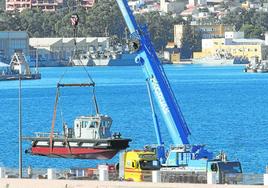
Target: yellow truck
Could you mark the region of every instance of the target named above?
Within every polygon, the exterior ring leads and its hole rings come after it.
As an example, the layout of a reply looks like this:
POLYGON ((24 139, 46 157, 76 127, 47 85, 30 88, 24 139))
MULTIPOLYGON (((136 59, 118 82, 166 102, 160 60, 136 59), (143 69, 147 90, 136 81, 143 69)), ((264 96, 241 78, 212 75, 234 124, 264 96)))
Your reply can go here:
POLYGON ((126 151, 121 153, 120 157, 119 172, 119 176, 125 180, 130 181, 140 182, 143 181, 151 181, 151 174, 153 170, 159 170, 160 168, 160 164, 156 157, 155 153, 151 151, 139 150, 134 150, 130 151, 126 151))

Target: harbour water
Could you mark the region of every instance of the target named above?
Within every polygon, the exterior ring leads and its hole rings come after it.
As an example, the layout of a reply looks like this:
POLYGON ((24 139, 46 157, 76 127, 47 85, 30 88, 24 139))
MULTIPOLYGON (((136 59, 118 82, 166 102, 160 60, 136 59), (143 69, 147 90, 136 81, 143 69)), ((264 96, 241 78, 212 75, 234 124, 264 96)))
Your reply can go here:
MULTIPOLYGON (((268 117, 267 113, 268 101, 268 74, 245 74, 242 66, 224 66, 166 65, 165 69, 181 108, 192 134, 190 143, 205 144, 215 155, 223 149, 231 159, 239 159, 242 163, 244 172, 260 173, 264 172, 268 157, 267 137, 268 133, 268 117)), ((121 133, 124 137, 132 138, 131 148, 141 148, 146 144, 152 144, 156 142, 146 85, 141 67, 135 66, 131 67, 86 67, 97 85, 96 90, 100 111, 113 117, 112 131, 121 133)), ((66 72, 63 79, 64 83, 78 83, 87 81, 87 77, 82 67, 66 67, 54 68, 41 68, 42 80, 28 80, 22 82, 23 88, 23 135, 28 136, 35 132, 50 132, 56 90, 56 84, 63 73, 66 72)), ((10 81, 8 82, 0 82, 0 99, 1 125, 0 132, 1 136, 0 143, 0 166, 18 167, 18 81, 10 81)), ((75 116, 93 113, 94 109, 91 105, 91 96, 87 88, 64 88, 61 93, 55 130, 62 131, 62 121, 67 122, 71 127, 75 116)), ((114 163, 118 161, 118 157, 108 161, 58 159, 32 156, 23 154, 23 166, 27 168, 30 164, 33 168, 49 168, 91 167, 99 163, 114 163)), ((170 145, 170 140, 166 129, 162 123, 161 128, 166 145, 170 145)), ((23 146, 24 151, 30 144, 24 141, 23 146)))

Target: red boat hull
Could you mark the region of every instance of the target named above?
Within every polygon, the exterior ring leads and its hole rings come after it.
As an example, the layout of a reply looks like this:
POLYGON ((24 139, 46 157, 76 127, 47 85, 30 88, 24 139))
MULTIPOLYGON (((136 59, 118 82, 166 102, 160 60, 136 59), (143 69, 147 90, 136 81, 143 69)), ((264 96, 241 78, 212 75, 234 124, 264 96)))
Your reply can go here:
POLYGON ((37 155, 51 157, 67 158, 82 159, 110 159, 116 155, 119 151, 120 150, 110 149, 104 149, 84 148, 79 148, 55 147, 54 147, 51 152, 49 147, 32 147, 31 150, 31 154, 33 155, 37 155))
POLYGON ((66 158, 81 159, 110 159, 114 157, 120 150, 123 150, 130 146, 128 144, 131 140, 129 139, 98 139, 94 140, 78 139, 70 139, 66 140, 61 138, 57 138, 53 139, 53 143, 51 148, 50 145, 49 138, 42 138, 34 137, 32 138, 30 137, 27 139, 32 141, 32 147, 24 151, 29 154, 34 155, 50 157, 66 158))

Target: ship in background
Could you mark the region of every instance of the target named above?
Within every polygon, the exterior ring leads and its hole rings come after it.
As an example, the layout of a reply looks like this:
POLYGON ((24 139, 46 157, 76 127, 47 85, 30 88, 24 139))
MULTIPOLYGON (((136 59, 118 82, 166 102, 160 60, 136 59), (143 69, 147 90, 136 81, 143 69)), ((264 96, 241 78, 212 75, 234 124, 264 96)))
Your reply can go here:
POLYGON ((78 52, 80 51, 75 51, 73 56, 70 57, 69 61, 69 65, 72 66, 93 66, 93 62, 91 57, 88 53, 78 52))
POLYGON ((222 54, 218 53, 213 56, 206 57, 200 58, 196 58, 192 59, 192 63, 195 64, 215 65, 227 65, 244 64, 248 64, 249 62, 250 61, 246 58, 242 57, 235 57, 230 54, 226 53, 222 54))
POLYGON ((268 60, 261 60, 257 57, 252 57, 250 60, 250 61, 246 66, 244 70, 244 72, 253 73, 268 73, 268 60))
POLYGON ((98 49, 94 49, 93 47, 90 48, 88 53, 91 58, 93 62, 93 66, 128 66, 137 65, 135 62, 136 53, 130 53, 130 52, 127 46, 124 46, 124 48, 121 44, 117 44, 117 45, 108 46, 107 48, 103 48, 102 46, 99 46, 98 49))

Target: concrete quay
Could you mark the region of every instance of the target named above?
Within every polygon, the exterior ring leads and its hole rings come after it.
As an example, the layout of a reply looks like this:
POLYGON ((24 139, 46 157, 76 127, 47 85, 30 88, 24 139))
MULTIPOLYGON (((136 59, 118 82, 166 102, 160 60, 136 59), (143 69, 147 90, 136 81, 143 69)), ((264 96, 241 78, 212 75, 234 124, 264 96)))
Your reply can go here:
POLYGON ((0 188, 179 188, 213 188, 264 188, 268 186, 244 185, 219 185, 197 184, 189 184, 183 183, 185 184, 177 183, 157 183, 143 182, 137 183, 139 182, 130 182, 108 181, 98 181, 76 180, 52 180, 42 179, 44 180, 36 179, 0 179, 0 188))

